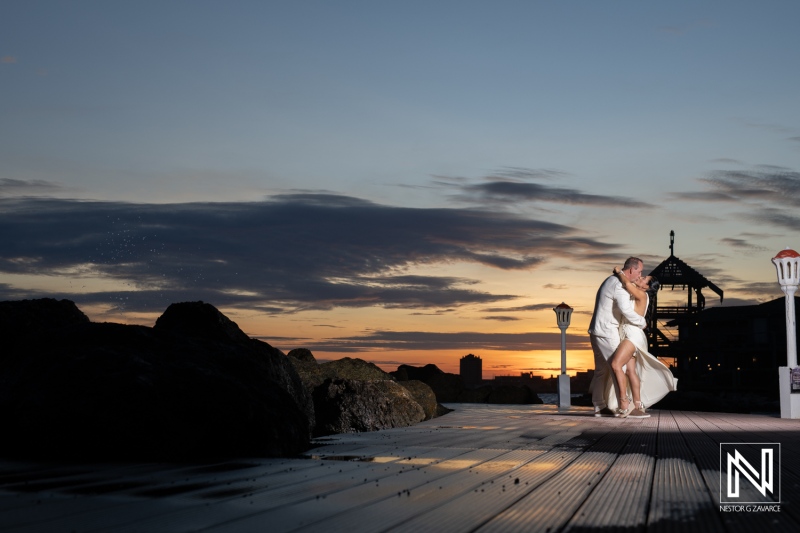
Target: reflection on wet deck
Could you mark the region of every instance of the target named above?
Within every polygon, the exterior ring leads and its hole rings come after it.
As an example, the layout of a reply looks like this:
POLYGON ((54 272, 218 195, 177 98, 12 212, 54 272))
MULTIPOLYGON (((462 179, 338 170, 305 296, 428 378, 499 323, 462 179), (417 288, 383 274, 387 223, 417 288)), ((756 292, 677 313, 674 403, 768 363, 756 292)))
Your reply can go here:
MULTIPOLYGON (((752 531, 754 527, 800 528, 800 420, 785 420, 770 416, 691 412, 654 411, 649 419, 595 418, 586 407, 559 411, 553 406, 510 406, 456 403, 454 413, 407 428, 368 433, 338 435, 321 439, 304 457, 293 459, 248 459, 204 465, 79 465, 0 462, 0 529, 4 532, 63 531, 163 532, 340 531, 481 531, 584 531, 589 530, 664 531, 752 531), (720 510, 720 443, 765 443, 781 443, 781 512, 724 512, 720 510)), ((754 493, 754 486, 742 480, 742 490, 754 493)))

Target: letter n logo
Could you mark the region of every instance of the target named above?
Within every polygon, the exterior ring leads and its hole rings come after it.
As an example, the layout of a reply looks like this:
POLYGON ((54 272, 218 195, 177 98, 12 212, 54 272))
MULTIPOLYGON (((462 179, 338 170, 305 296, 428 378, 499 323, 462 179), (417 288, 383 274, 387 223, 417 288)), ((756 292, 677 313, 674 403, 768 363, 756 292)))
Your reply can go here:
POLYGON ((734 503, 738 504, 753 503, 780 503, 780 443, 720 443, 720 503, 734 503))

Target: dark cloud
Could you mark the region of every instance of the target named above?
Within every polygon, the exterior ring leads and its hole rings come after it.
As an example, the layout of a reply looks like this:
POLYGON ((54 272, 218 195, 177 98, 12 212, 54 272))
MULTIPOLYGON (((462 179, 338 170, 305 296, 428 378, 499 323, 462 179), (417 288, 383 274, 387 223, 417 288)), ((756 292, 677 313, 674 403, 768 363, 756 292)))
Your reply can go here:
POLYGON ((595 207, 639 208, 655 208, 652 204, 626 197, 586 194, 576 189, 556 187, 550 185, 531 182, 565 177, 569 174, 555 170, 541 170, 518 168, 507 168, 482 179, 480 184, 462 178, 456 179, 438 176, 438 184, 455 190, 454 199, 467 203, 480 203, 507 204, 541 202, 568 205, 577 205, 595 207))
POLYGON ((63 187, 55 183, 43 180, 22 180, 6 178, 0 179, 0 196, 18 196, 41 195, 46 194, 50 195, 63 190, 63 187))
MULTIPOLYGON (((202 299, 220 306, 236 306, 273 314, 312 309, 379 306, 415 309, 450 309, 467 304, 486 304, 516 298, 514 294, 492 294, 480 290, 475 280, 457 277, 408 275, 412 266, 471 262, 502 269, 531 269, 550 259, 580 257, 585 263, 615 254, 617 245, 576 237, 574 228, 512 214, 469 209, 407 208, 380 205, 351 197, 317 193, 280 195, 263 202, 160 204, 142 204, 25 198, 0 199, 0 273, 58 275, 73 284, 77 303, 110 303, 128 310, 161 310, 171 302, 202 299), (120 292, 89 292, 76 286, 91 274, 118 281, 120 292)), ((0 287, 0 298, 18 298, 22 292, 0 287)))
POLYGON ((800 230, 800 218, 797 214, 797 210, 788 208, 782 209, 770 207, 763 207, 745 215, 748 219, 768 226, 784 228, 794 231, 800 230))
POLYGON ((540 304, 533 304, 524 306, 504 307, 495 307, 489 308, 482 310, 485 312, 491 313, 535 311, 546 310, 552 310, 558 303, 542 303, 540 304))
POLYGON ((744 166, 746 164, 745 163, 739 160, 731 158, 718 158, 716 159, 710 160, 715 163, 733 164, 738 165, 744 166))
POLYGON ((726 193, 709 191, 697 191, 693 192, 681 192, 669 193, 669 197, 674 200, 689 201, 712 202, 734 202, 738 199, 736 197, 726 193))
POLYGON ((464 187, 463 191, 469 197, 484 201, 517 202, 547 202, 571 205, 580 205, 596 207, 639 208, 649 208, 656 207, 651 204, 628 198, 615 196, 585 194, 575 189, 553 187, 535 183, 526 183, 498 180, 491 180, 487 182, 464 187))
POLYGON ((750 252, 759 252, 767 250, 765 247, 755 244, 745 238, 739 238, 729 237, 720 239, 721 243, 734 248, 741 251, 750 252))
POLYGON ((491 320, 503 322, 513 321, 517 321, 521 318, 510 316, 497 315, 494 315, 490 316, 484 317, 485 320, 491 320))
POLYGON ((784 134, 791 133, 795 131, 793 128, 787 127, 780 124, 770 123, 765 123, 749 121, 743 121, 744 125, 751 128, 760 129, 779 134, 784 134))
POLYGON ((764 170, 738 171, 719 171, 712 173, 710 177, 699 180, 718 193, 725 195, 736 201, 752 201, 767 202, 777 205, 790 205, 795 206, 800 198, 800 173, 785 168, 773 166, 769 167, 760 167, 764 170))
POLYGON ((730 306, 732 301, 742 300, 748 302, 743 305, 751 305, 755 303, 761 303, 778 298, 783 297, 783 294, 778 283, 776 273, 774 282, 758 282, 737 280, 731 283, 726 290, 726 297, 724 301, 725 306, 730 306))
POLYGON ((500 178, 522 180, 552 179, 570 177, 569 173, 555 169, 533 169, 521 167, 505 167, 494 174, 493 178, 500 178))
POLYGON ((795 231, 800 229, 800 218, 796 214, 796 207, 800 201, 800 173, 788 168, 771 165, 761 165, 750 170, 719 170, 698 181, 708 189, 704 191, 675 192, 670 195, 673 199, 684 201, 723 202, 748 205, 748 211, 737 216, 761 224, 790 229, 795 231))

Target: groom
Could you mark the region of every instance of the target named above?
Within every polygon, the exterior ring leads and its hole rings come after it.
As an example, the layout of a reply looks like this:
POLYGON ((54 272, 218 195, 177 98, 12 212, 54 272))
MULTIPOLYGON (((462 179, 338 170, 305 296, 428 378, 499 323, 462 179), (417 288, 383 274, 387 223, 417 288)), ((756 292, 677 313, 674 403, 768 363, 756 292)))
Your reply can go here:
MULTIPOLYGON (((634 311, 629 293, 623 288, 622 284, 616 276, 611 274, 601 285, 597 293, 592 319, 588 331, 593 352, 595 365, 594 375, 590 385, 590 389, 595 410, 595 416, 615 416, 614 412, 608 408, 603 397, 604 384, 610 371, 607 361, 613 354, 620 343, 619 327, 620 321, 623 316, 631 323, 639 327, 645 327, 645 319, 634 311)), ((623 271, 630 281, 635 281, 639 279, 643 270, 643 263, 641 259, 634 257, 630 257, 624 262, 623 271)))

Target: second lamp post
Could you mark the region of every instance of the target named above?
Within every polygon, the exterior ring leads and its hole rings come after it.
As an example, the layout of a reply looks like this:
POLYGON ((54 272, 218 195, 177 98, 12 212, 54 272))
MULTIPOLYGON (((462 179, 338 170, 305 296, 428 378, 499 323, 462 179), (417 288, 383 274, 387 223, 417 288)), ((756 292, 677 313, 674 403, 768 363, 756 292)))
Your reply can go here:
POLYGON ((557 320, 557 324, 561 331, 561 373, 558 378, 558 408, 571 407, 570 377, 566 372, 566 330, 569 326, 573 309, 563 302, 553 309, 556 315, 557 320))

